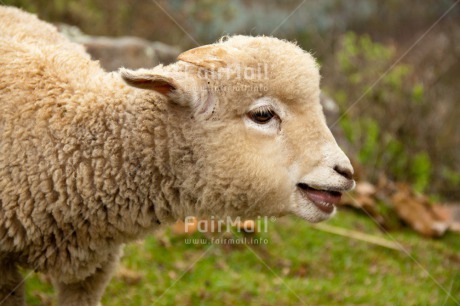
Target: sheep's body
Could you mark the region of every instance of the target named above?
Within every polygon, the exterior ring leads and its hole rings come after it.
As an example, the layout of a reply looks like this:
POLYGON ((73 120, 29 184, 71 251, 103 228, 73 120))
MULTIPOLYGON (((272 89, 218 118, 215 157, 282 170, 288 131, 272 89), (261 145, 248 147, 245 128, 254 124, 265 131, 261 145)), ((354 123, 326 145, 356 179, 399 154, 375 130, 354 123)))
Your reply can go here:
POLYGON ((230 81, 212 77, 204 80, 195 78, 200 67, 215 63, 200 52, 206 48, 184 54, 181 62, 167 67, 158 67, 150 71, 122 72, 123 77, 130 85, 154 90, 140 90, 126 85, 118 73, 105 73, 79 46, 61 37, 53 27, 18 9, 0 7, 1 32, 0 37, 0 225, 0 268, 5 276, 0 279, 0 300, 9 305, 19 305, 22 300, 22 283, 16 264, 50 274, 59 289, 59 305, 97 305, 120 255, 120 246, 124 243, 140 238, 162 224, 190 215, 225 215, 251 217, 262 214, 275 215, 293 212, 311 221, 319 221, 329 217, 331 211, 324 213, 311 203, 299 188, 298 183, 320 182, 329 190, 344 190, 351 187, 349 175, 337 170, 337 162, 350 170, 349 161, 337 147, 325 124, 319 103, 319 75, 314 60, 295 45, 272 38, 256 38, 236 37, 229 41, 232 47, 222 51, 220 45, 211 51, 224 56, 243 49, 226 61, 236 57, 247 66, 254 60, 280 61, 281 66, 272 71, 277 76, 266 79, 244 80, 232 76, 230 81), (249 120, 245 113, 254 100, 275 105, 281 100, 283 127, 268 129, 249 120), (267 91, 278 98, 265 100, 263 91, 214 93, 209 87, 252 85, 260 83, 270 87, 267 91), (198 83, 207 87, 204 92, 191 90, 198 83), (301 83, 285 84, 292 74, 301 83), (301 147, 307 144, 318 149, 307 152, 301 147), (311 100, 307 105, 296 100, 311 100))
MULTIPOLYGON (((13 267, 15 262, 32 269, 49 273, 57 281, 70 283, 84 279, 116 257, 121 244, 148 232, 158 226, 154 203, 155 196, 162 194, 158 190, 161 170, 154 166, 152 156, 157 156, 167 143, 154 144, 156 135, 166 136, 168 132, 164 127, 165 117, 156 115, 159 111, 153 104, 141 102, 147 100, 145 96, 154 94, 133 89, 125 85, 117 74, 105 74, 96 62, 92 62, 80 46, 64 39, 49 25, 19 10, 1 7, 0 12, 2 23, 0 46, 0 66, 2 70, 0 81, 0 265, 13 267), (41 33, 42 37, 30 37, 29 33, 41 33), (140 152, 136 147, 146 148, 140 152)), ((168 188, 164 178, 162 188, 168 188)))

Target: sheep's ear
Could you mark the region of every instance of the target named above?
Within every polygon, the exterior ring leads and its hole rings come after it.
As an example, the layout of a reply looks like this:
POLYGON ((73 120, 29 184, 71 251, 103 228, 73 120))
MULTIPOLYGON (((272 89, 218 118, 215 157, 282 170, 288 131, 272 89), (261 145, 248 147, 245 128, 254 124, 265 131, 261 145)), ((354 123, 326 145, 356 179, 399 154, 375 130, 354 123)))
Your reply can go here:
POLYGON ((178 86, 173 79, 164 75, 155 74, 150 71, 142 69, 134 71, 122 68, 120 70, 120 74, 123 79, 128 85, 139 88, 144 89, 148 89, 156 91, 164 95, 168 95, 178 88, 178 86))
POLYGON ((120 70, 120 74, 123 79, 128 85, 142 89, 153 90, 167 97, 176 104, 191 107, 195 114, 204 117, 208 117, 211 115, 216 103, 216 98, 214 94, 208 90, 202 90, 199 86, 195 79, 183 74, 159 74, 149 70, 143 69, 135 70, 135 71, 122 68, 120 70))
POLYGON ((232 63, 234 58, 236 58, 238 50, 227 46, 217 45, 207 45, 189 50, 182 53, 178 56, 178 60, 190 63, 204 68, 211 69, 216 69, 226 67, 232 63))

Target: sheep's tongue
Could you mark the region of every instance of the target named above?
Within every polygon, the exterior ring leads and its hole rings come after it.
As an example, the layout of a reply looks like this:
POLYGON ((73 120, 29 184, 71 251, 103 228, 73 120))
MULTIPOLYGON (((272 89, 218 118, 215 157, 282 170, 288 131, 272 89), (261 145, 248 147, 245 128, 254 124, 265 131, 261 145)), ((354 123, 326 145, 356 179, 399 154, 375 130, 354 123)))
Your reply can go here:
POLYGON ((318 190, 311 188, 307 189, 309 190, 305 190, 305 192, 307 196, 311 201, 316 202, 324 202, 333 204, 337 204, 339 203, 341 198, 341 194, 338 192, 333 192, 318 190))
POLYGON ((313 188, 309 188, 306 190, 304 190, 304 192, 308 199, 309 199, 321 210, 327 213, 331 213, 334 209, 334 204, 338 204, 339 203, 341 198, 341 194, 338 192, 333 192, 311 189, 313 188))

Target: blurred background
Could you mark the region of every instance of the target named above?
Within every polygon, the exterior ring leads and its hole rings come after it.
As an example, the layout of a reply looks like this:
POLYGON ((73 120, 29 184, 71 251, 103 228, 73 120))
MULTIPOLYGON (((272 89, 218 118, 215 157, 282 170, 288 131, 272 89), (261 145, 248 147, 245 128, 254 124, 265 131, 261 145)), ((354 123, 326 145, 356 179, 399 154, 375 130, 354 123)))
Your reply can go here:
MULTIPOLYGON (((320 63, 322 76, 322 101, 329 125, 341 146, 352 159, 357 171, 358 189, 344 198, 340 215, 325 226, 311 226, 290 218, 270 223, 268 233, 250 233, 251 237, 267 237, 268 245, 236 245, 184 244, 184 237, 210 238, 202 233, 185 234, 176 227, 157 233, 145 241, 127 248, 124 264, 104 299, 106 305, 170 305, 177 303, 192 305, 214 305, 242 303, 265 305, 332 305, 337 304, 386 305, 460 305, 460 243, 457 235, 460 230, 460 8, 459 1, 335 0, 312 1, 198 0, 149 1, 145 0, 2 0, 4 4, 17 6, 55 24, 68 37, 85 45, 90 53, 109 72, 124 66, 137 68, 172 62, 181 51, 215 41, 225 34, 268 35, 295 41, 304 49, 313 53, 320 63)), ((33 293, 28 297, 30 304, 50 304, 52 293, 47 279, 38 275, 30 283, 33 293)))

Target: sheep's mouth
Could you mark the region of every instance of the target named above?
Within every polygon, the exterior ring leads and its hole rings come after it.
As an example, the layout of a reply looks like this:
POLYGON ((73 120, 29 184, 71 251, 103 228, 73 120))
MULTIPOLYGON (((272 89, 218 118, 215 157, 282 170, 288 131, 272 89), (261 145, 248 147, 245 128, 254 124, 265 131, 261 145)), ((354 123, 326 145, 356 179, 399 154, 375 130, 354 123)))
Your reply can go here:
POLYGON ((297 186, 302 195, 312 202, 317 208, 325 213, 330 214, 334 211, 334 205, 338 204, 340 201, 342 193, 338 191, 328 190, 315 187, 312 187, 308 185, 300 182, 297 186))

